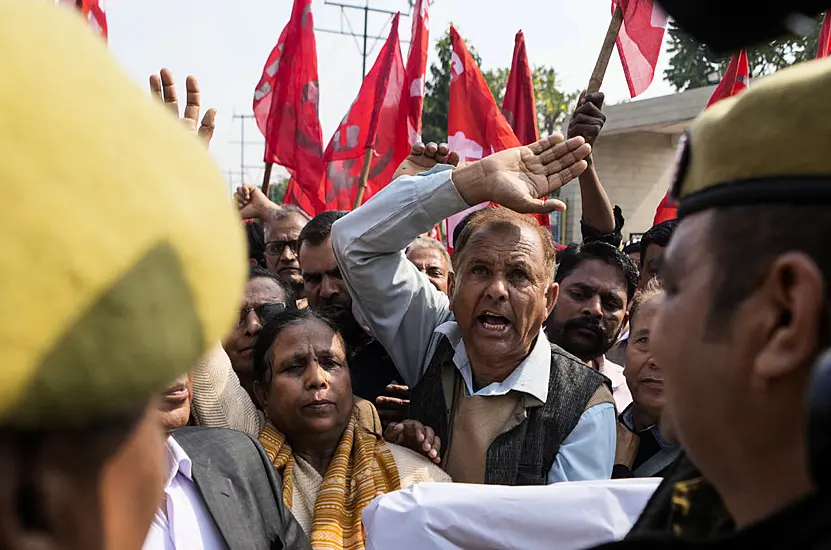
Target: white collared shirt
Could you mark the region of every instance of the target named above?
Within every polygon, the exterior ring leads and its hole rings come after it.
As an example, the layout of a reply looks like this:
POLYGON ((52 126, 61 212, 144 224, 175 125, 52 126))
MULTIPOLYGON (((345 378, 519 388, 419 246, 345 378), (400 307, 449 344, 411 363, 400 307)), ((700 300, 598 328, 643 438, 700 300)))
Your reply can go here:
POLYGON ((147 537, 143 545, 143 550, 222 550, 228 548, 204 502, 202 497, 193 481, 192 472, 193 462, 173 437, 169 435, 166 445, 167 462, 169 470, 165 486, 165 500, 156 512, 147 537))
POLYGON ((617 411, 622 412, 631 404, 633 399, 624 374, 624 367, 612 361, 602 355, 594 360, 599 372, 607 377, 612 382, 613 395, 616 405, 617 411))

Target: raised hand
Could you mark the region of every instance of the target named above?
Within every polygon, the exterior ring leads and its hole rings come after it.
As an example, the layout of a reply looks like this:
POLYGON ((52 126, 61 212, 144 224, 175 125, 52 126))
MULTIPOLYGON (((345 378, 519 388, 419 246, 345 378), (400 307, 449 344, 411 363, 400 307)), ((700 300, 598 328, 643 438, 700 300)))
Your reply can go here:
MULTIPOLYGON (((216 109, 208 109, 199 125, 200 103, 200 92, 197 80, 194 76, 188 76, 186 80, 186 87, 187 99, 182 120, 188 128, 197 133, 207 146, 210 142, 215 129, 216 109)), ((179 106, 175 83, 172 73, 167 69, 161 69, 160 74, 154 74, 150 76, 150 85, 151 93, 171 109, 177 118, 179 117, 179 106)))
POLYGON ((438 144, 431 142, 426 145, 420 142, 413 145, 410 155, 401 163, 394 174, 393 179, 403 176, 414 176, 430 169, 437 164, 449 164, 455 166, 459 163, 459 157, 458 153, 450 153, 447 143, 438 144))
POLYGON ((589 144, 593 146, 605 123, 606 117, 601 110, 605 97, 603 93, 599 92, 587 94, 584 91, 579 98, 577 106, 570 119, 568 130, 568 138, 582 136, 589 144))
POLYGON ((236 189, 234 197, 240 210, 240 214, 243 219, 257 218, 261 220, 267 219, 273 211, 280 207, 275 204, 264 195, 260 188, 248 184, 244 184, 236 189))
POLYGON ((591 153, 591 148, 582 136, 563 141, 562 134, 554 134, 531 145, 504 150, 457 169, 453 175, 453 181, 458 191, 468 204, 473 205, 485 202, 494 202, 521 213, 548 213, 555 210, 565 210, 565 204, 558 200, 544 198, 550 193, 576 178, 585 171, 588 165, 584 159, 591 153))

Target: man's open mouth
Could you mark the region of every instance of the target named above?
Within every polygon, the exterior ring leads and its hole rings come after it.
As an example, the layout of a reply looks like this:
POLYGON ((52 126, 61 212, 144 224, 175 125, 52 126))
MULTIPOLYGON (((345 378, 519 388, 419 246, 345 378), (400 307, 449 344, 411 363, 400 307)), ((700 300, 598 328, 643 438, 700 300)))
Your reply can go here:
POLYGON ((477 320, 485 330, 496 332, 505 332, 510 328, 511 322, 505 317, 496 313, 490 312, 484 312, 477 317, 477 320))

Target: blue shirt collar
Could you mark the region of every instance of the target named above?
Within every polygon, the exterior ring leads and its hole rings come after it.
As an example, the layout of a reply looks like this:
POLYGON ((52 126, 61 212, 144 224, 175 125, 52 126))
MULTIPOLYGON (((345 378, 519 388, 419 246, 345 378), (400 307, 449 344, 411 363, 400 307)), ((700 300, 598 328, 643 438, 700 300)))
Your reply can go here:
POLYGON ((445 336, 449 341, 455 351, 453 361, 455 365, 460 372, 465 383, 468 395, 485 396, 505 395, 510 391, 522 392, 534 398, 534 402, 528 404, 540 406, 547 402, 549 385, 551 362, 551 350, 550 345, 543 330, 541 330, 529 354, 509 376, 503 382, 495 382, 475 392, 473 390, 473 377, 470 362, 459 326, 455 321, 449 321, 437 327, 434 331, 445 336))

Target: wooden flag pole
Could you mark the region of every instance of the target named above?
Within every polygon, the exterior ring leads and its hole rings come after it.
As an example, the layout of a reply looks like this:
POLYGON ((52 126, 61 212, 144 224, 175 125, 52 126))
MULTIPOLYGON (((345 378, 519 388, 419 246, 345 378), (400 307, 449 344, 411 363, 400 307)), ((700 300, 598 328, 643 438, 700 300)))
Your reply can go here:
POLYGON ((265 170, 261 190, 266 197, 269 198, 269 195, 271 176, 273 164, 274 163, 268 162, 265 165, 265 170))
POLYGON ((364 164, 358 189, 353 207, 353 210, 358 208, 362 203, 365 190, 368 180, 370 170, 373 151, 373 148, 368 148, 364 158, 364 164))
POLYGON ((620 4, 618 3, 614 12, 610 23, 599 55, 592 73, 586 93, 594 93, 600 90, 619 31, 623 20, 623 13, 620 4))

